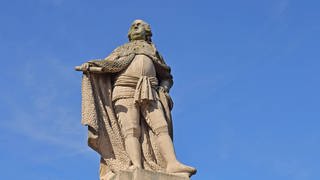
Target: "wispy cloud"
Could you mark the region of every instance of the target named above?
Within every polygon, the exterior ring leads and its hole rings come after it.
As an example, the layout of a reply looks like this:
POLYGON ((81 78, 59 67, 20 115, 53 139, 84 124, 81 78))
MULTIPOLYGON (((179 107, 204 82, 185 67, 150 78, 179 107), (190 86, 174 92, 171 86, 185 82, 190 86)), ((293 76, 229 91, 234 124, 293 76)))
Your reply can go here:
MULTIPOLYGON (((29 92, 29 94, 25 94, 23 99, 14 96, 5 98, 6 105, 10 107, 9 120, 3 122, 3 127, 12 132, 30 138, 35 141, 39 142, 45 146, 49 145, 57 148, 57 151, 63 151, 64 153, 42 157, 44 159, 51 158, 61 158, 61 157, 78 155, 89 150, 86 144, 86 128, 80 125, 80 77, 73 71, 71 67, 67 67, 65 64, 58 60, 49 58, 42 61, 43 62, 26 61, 19 66, 16 76, 17 81, 22 83, 20 83, 22 91, 17 90, 18 93, 29 92), (73 103, 78 103, 79 105, 77 109, 73 103), (77 101, 75 97, 79 97, 79 101, 77 101)), ((42 159, 40 157, 36 159, 42 159)))

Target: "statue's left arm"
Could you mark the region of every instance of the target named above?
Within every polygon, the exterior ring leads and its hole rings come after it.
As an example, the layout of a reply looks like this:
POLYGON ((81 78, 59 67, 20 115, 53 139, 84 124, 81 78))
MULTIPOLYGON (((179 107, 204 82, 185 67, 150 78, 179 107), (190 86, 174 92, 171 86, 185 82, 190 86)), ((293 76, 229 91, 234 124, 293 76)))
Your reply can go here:
POLYGON ((162 56, 158 53, 157 54, 157 63, 155 65, 157 73, 158 81, 159 79, 159 84, 160 88, 162 88, 167 92, 169 92, 170 89, 173 85, 173 76, 171 74, 171 69, 165 62, 162 56))

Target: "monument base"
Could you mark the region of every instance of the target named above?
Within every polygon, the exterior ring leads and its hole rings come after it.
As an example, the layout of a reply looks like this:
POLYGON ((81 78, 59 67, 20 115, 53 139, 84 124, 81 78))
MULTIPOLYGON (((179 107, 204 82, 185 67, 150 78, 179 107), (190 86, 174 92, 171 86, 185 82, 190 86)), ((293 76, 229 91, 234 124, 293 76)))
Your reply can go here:
POLYGON ((141 169, 135 169, 131 171, 121 171, 113 176, 110 180, 190 180, 190 179, 187 174, 178 174, 180 175, 173 174, 169 174, 165 173, 157 172, 141 169))

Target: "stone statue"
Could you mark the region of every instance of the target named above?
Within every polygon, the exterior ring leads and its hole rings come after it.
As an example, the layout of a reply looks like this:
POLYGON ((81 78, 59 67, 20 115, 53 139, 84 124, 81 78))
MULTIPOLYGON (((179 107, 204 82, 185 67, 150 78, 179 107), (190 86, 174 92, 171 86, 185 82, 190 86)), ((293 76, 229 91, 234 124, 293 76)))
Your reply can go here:
POLYGON ((171 116, 171 111, 173 103, 168 93, 173 83, 170 67, 166 64, 164 60, 157 50, 151 39, 152 34, 150 26, 142 20, 135 20, 130 27, 128 34, 129 42, 115 49, 109 56, 104 59, 98 60, 92 60, 75 68, 83 72, 82 87, 82 124, 88 125, 88 145, 101 155, 100 166, 100 179, 109 179, 120 171, 138 169, 143 169, 158 172, 191 176, 196 173, 196 169, 181 163, 176 159, 172 138, 173 134, 171 116))

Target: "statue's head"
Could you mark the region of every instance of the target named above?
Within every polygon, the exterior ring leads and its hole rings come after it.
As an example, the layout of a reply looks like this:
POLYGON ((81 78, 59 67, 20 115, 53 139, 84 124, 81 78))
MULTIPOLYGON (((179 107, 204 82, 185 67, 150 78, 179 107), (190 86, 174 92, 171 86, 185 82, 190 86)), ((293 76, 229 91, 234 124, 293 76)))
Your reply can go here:
POLYGON ((133 21, 133 22, 129 30, 128 35, 129 41, 138 40, 144 40, 150 42, 151 42, 151 38, 152 34, 151 29, 149 24, 142 20, 138 20, 140 19, 133 21))

